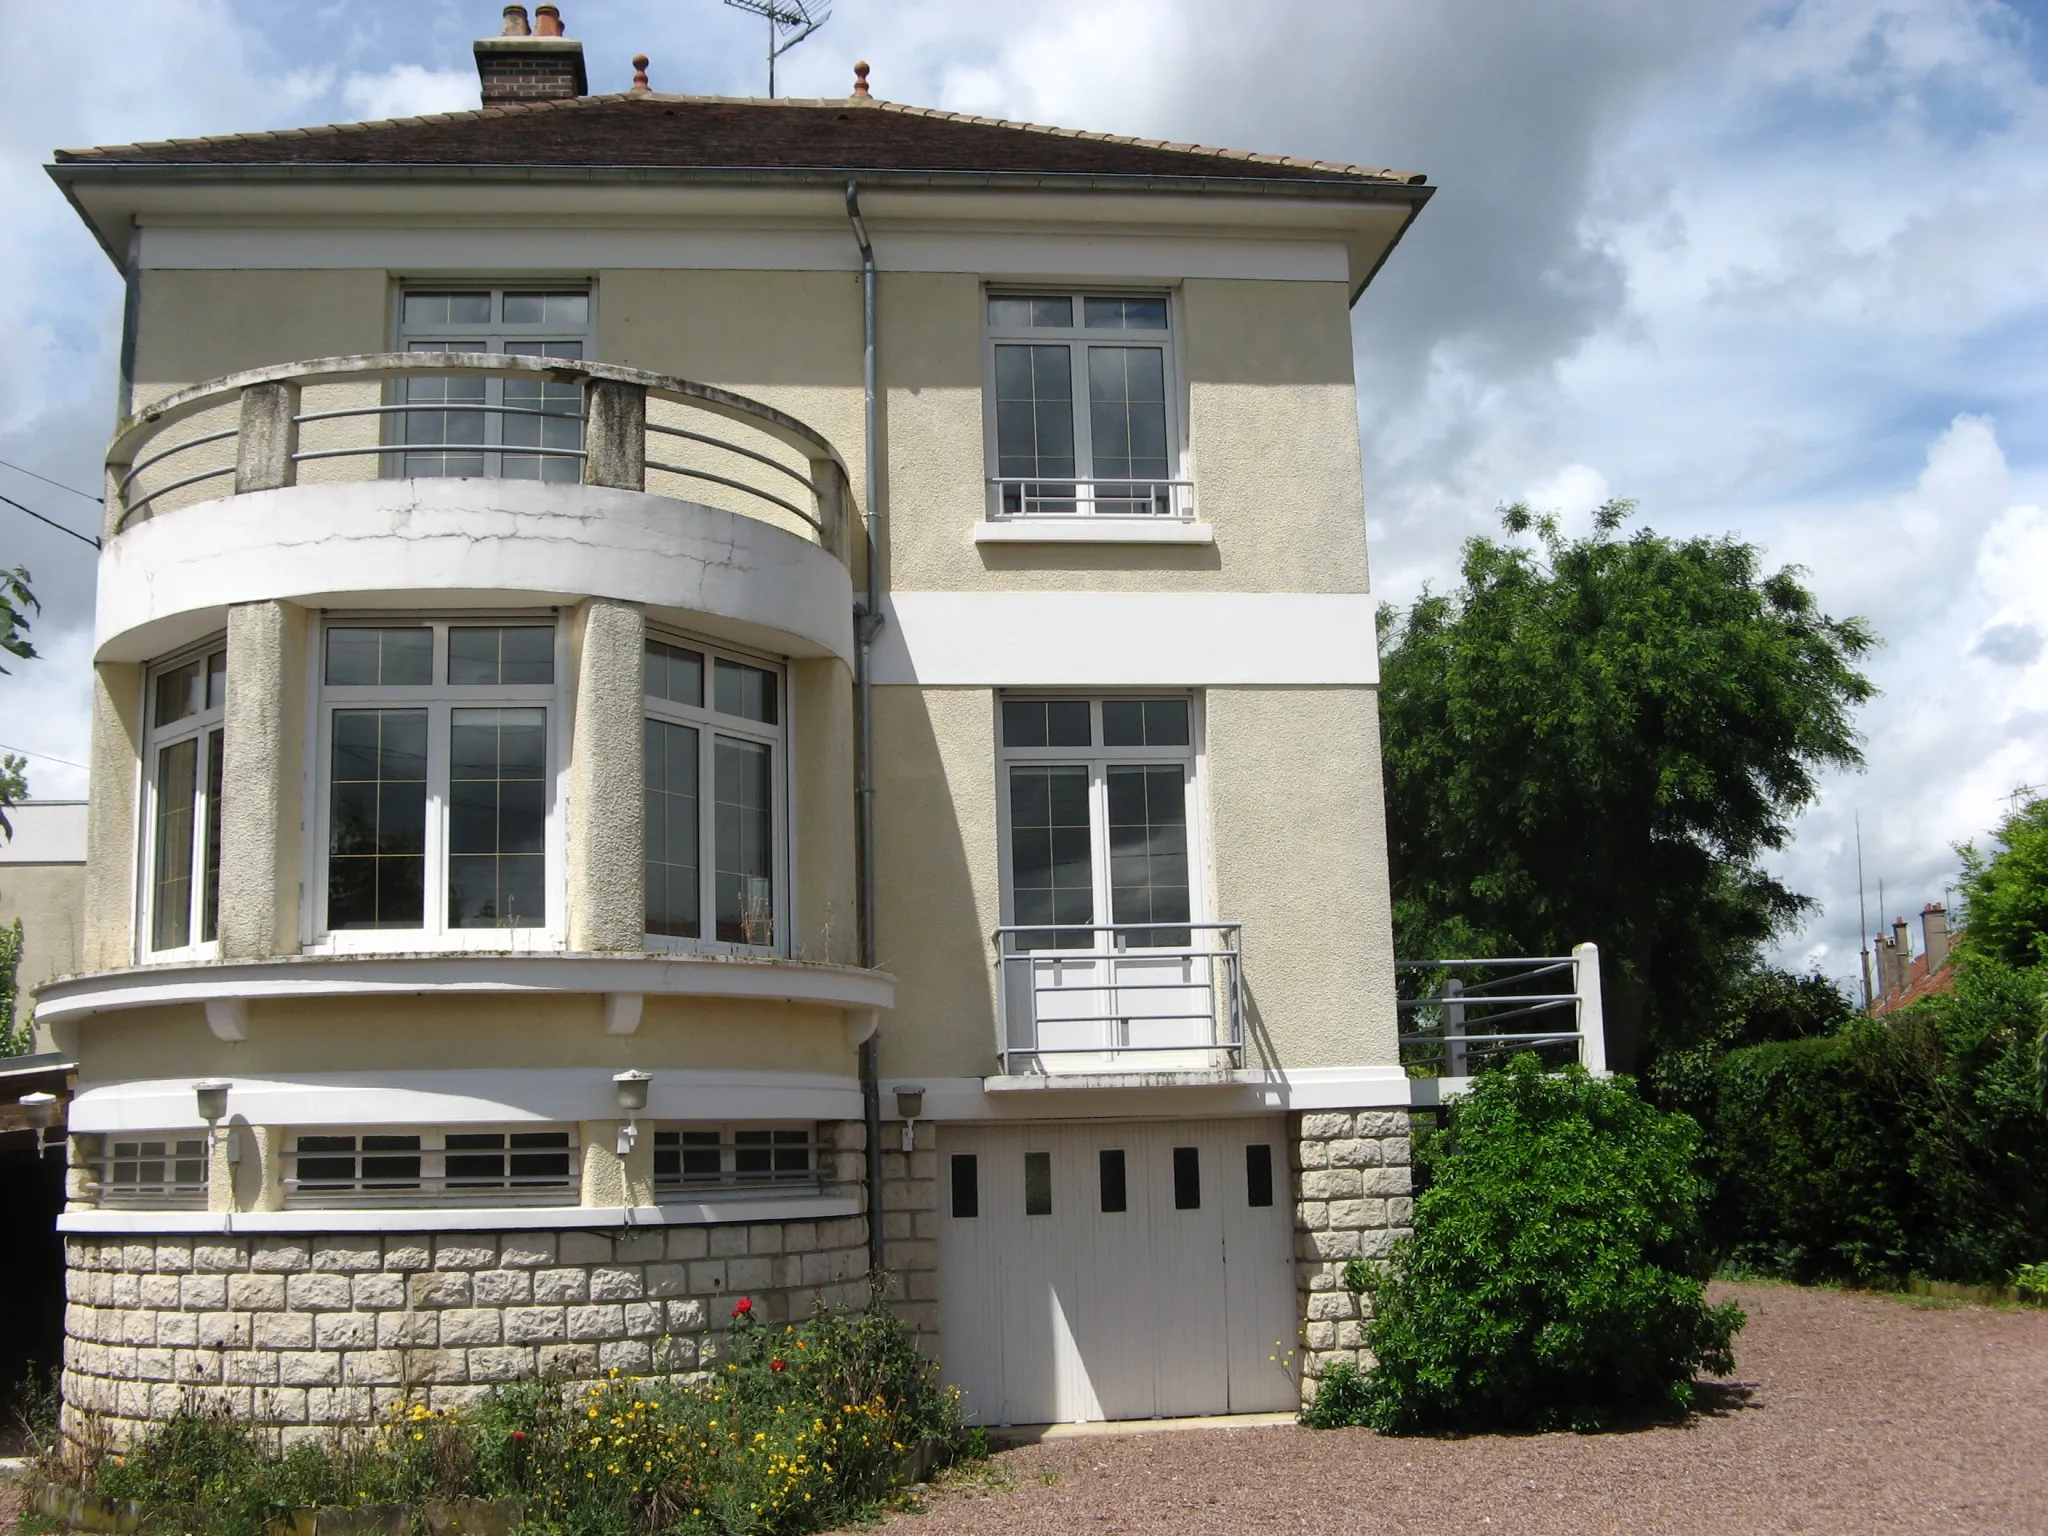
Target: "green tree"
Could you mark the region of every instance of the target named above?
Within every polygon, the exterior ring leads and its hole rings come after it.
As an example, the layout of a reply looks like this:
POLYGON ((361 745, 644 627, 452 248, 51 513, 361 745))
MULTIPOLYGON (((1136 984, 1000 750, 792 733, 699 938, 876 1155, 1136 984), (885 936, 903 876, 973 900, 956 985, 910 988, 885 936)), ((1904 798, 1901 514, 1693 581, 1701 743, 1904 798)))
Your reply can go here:
POLYGON ((1648 530, 1617 536, 1634 503, 1615 501, 1598 510, 1592 535, 1572 541, 1518 504, 1502 511, 1508 534, 1537 533, 1538 546, 1476 537, 1464 547, 1460 587, 1449 595, 1426 594, 1403 616, 1382 610, 1384 755, 1398 947, 1409 957, 1561 952, 1587 939, 1602 946, 1609 1063, 1633 1071, 1644 1052, 1701 1040, 1728 1012, 1731 990, 1760 963, 1762 946, 1812 905, 1761 869, 1760 858, 1786 843, 1792 817, 1815 798, 1820 769, 1862 764, 1851 712, 1875 691, 1855 664, 1876 642, 1863 620, 1828 618, 1792 568, 1763 573, 1759 548, 1732 538, 1672 540, 1648 530))
MULTIPOLYGON (((41 609, 30 587, 31 575, 24 567, 17 566, 11 569, 0 569, 0 650, 24 659, 35 658, 37 653, 25 633, 30 626, 29 612, 41 609)), ((6 811, 26 798, 25 759, 13 754, 0 754, 0 832, 11 838, 12 830, 6 811)), ((0 665, 0 675, 6 675, 7 668, 0 665)))
POLYGON ((2048 959, 2048 798, 2036 798, 2005 816, 1995 832, 2000 848, 1987 856, 1972 842, 1957 848, 1963 863, 1962 889, 1966 900, 1966 924, 1957 944, 1964 957, 1989 958, 2014 967, 2034 966, 2048 959))
POLYGON ((32 1051, 34 1042, 33 1015, 16 1020, 19 1005, 18 970, 23 948, 23 929, 18 917, 10 926, 0 929, 0 1057, 20 1056, 32 1051))

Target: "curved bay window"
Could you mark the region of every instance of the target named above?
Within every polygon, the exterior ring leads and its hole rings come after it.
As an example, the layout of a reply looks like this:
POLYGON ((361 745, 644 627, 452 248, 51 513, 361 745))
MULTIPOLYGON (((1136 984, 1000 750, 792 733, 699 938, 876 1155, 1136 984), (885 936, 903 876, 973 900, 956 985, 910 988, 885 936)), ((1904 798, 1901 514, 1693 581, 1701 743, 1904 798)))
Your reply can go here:
POLYGON ((194 953, 216 942, 218 932, 220 821, 223 782, 226 649, 219 641, 152 671, 147 691, 148 739, 145 756, 147 787, 143 946, 153 959, 194 953))
POLYGON ((773 951, 779 940, 783 862, 781 751, 785 736, 778 670, 692 642, 648 639, 645 650, 645 684, 646 932, 653 946, 773 951))

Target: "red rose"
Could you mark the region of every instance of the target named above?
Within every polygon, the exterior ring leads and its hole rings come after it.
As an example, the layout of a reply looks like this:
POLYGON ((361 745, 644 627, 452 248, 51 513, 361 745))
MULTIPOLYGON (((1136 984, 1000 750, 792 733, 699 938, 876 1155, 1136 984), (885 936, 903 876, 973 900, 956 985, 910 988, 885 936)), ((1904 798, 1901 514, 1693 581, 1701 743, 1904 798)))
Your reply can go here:
POLYGON ((753 1306, 751 1299, 747 1297, 740 1297, 736 1303, 732 1312, 733 1317, 737 1318, 750 1314, 753 1306))
POLYGON ((779 1357, 771 1359, 770 1366, 771 1372, 780 1373, 786 1370, 786 1361, 779 1357))
POLYGON ((514 1430, 510 1434, 511 1439, 517 1442, 524 1442, 527 1437, 525 1433, 520 1431, 514 1430))

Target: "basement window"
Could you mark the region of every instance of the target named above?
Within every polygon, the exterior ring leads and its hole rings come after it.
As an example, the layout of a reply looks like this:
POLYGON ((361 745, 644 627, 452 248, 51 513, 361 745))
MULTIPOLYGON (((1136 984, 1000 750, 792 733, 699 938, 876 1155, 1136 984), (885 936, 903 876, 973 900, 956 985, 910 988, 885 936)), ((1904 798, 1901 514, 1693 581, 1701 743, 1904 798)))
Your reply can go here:
POLYGON ((204 1138, 163 1132, 108 1137, 98 1167, 100 1204, 118 1208, 203 1208, 207 1202, 207 1158, 204 1138))
POLYGON ((820 1178, 821 1160, 815 1125, 724 1125, 674 1126, 654 1132, 654 1175, 657 1194, 708 1196, 763 1191, 815 1191, 820 1178))
POLYGON ((294 1133, 285 1154, 285 1190, 287 1207, 450 1205, 574 1205, 580 1196, 580 1159, 574 1133, 566 1128, 461 1128, 441 1129, 327 1129, 294 1133))

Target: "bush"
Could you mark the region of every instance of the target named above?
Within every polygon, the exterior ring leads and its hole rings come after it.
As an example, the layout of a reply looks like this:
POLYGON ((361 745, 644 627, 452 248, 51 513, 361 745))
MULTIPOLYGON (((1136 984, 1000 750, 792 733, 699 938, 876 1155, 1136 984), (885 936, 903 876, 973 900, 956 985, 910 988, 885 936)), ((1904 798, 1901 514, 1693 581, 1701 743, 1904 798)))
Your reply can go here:
POLYGON ((1490 1429, 1602 1428, 1621 1416, 1689 1409, 1695 1370, 1731 1371, 1730 1341, 1745 1319, 1737 1306, 1707 1306, 1702 1288, 1711 1263, 1699 1220, 1704 1184, 1693 1169, 1697 1128, 1683 1115, 1664 1114, 1641 1101, 1625 1081, 1599 1081, 1576 1067, 1552 1076, 1525 1055, 1479 1078, 1456 1106, 1448 1149, 1433 1156, 1433 1186, 1417 1201, 1414 1230, 1383 1269, 1355 1265, 1354 1277, 1375 1302, 1365 1339, 1378 1362, 1362 1385, 1338 1371, 1327 1378, 1304 1422, 1361 1422, 1387 1433, 1490 1429))
POLYGON ((85 1483, 101 1495, 181 1508, 186 1528, 219 1536, 258 1536, 272 1506, 389 1504, 470 1497, 520 1499, 525 1531, 563 1536, 631 1536, 658 1531, 690 1536, 794 1536, 865 1516, 927 1456, 945 1459, 970 1449, 954 1393, 944 1389, 885 1305, 854 1312, 818 1307, 803 1324, 774 1328, 755 1323, 749 1301, 737 1303, 722 1365, 707 1377, 613 1377, 585 1388, 534 1380, 500 1387, 462 1414, 401 1402, 379 1423, 323 1444, 300 1444, 281 1457, 261 1451, 253 1428, 196 1396, 125 1456, 104 1458, 85 1483))

